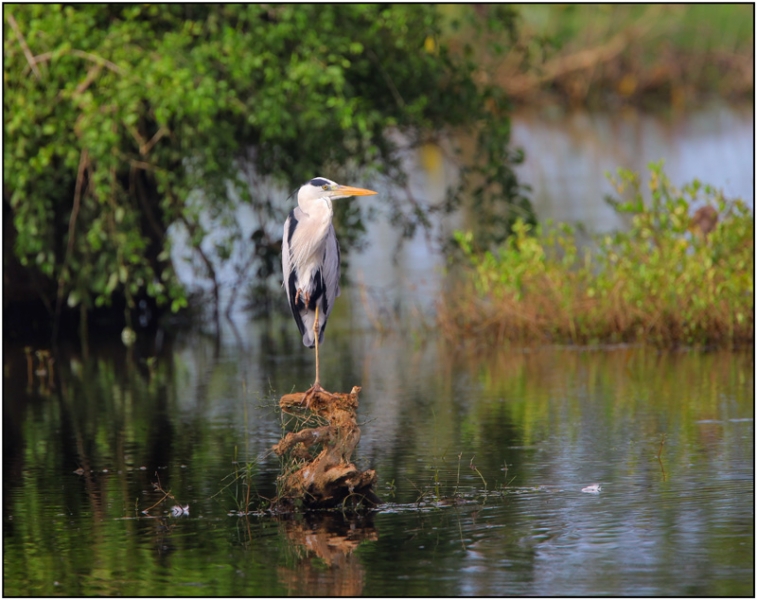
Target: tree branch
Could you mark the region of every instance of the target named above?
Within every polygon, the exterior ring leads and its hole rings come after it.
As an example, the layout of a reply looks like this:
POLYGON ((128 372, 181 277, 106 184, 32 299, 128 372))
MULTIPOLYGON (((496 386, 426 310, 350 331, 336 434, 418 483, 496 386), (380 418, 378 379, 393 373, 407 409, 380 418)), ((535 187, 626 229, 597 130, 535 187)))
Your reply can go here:
POLYGON ((28 62, 37 79, 41 79, 41 74, 36 64, 36 62, 15 19, 9 12, 7 18, 16 35, 21 47, 28 62))
POLYGON ((76 223, 78 217, 81 201, 84 178, 84 173, 89 163, 87 150, 86 148, 81 151, 71 215, 69 221, 67 249, 58 282, 58 286, 53 331, 53 345, 56 340, 60 318, 66 275, 69 269, 69 263, 74 244, 76 223))
MULTIPOLYGON (((126 71, 114 63, 97 55, 76 49, 62 50, 59 54, 60 56, 69 52, 74 55, 85 59, 95 63, 100 66, 103 66, 120 75, 125 75, 126 71)), ((39 74, 36 64, 47 61, 52 58, 54 53, 49 51, 32 57, 30 51, 27 59, 32 69, 39 74)))

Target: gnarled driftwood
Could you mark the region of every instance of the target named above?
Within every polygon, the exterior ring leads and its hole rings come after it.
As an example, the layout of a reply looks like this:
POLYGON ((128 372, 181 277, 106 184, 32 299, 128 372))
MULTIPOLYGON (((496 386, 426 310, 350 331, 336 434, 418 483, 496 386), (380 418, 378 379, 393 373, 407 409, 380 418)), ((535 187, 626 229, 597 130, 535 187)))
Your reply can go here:
POLYGON ((324 390, 287 394, 280 399, 280 406, 283 411, 289 413, 306 408, 327 421, 327 425, 288 433, 273 449, 278 456, 286 455, 294 470, 282 474, 279 479, 279 496, 276 503, 279 507, 292 506, 300 501, 305 508, 328 508, 343 504, 375 506, 381 502, 372 489, 377 477, 374 470, 361 471, 349 460, 360 438, 356 417, 360 387, 355 386, 350 393, 331 393, 324 390), (313 458, 311 450, 320 446, 320 452, 313 458))

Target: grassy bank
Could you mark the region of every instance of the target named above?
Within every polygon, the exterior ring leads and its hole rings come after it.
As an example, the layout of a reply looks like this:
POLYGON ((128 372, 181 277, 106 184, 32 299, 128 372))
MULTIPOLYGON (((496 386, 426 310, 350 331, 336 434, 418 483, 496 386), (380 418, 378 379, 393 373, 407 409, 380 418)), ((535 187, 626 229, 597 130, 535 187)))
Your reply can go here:
POLYGON ((754 217, 742 200, 726 201, 720 192, 695 181, 679 190, 670 185, 660 164, 651 165, 650 200, 644 200, 637 175, 623 170, 613 182, 620 197, 612 205, 630 221, 629 230, 596 238, 588 247, 580 247, 575 230, 566 225, 532 229, 520 221, 504 245, 496 251, 478 251, 473 234, 460 232, 455 236, 464 254, 462 281, 455 284, 454 293, 445 294, 439 310, 440 327, 449 338, 468 338, 486 345, 499 344, 507 341, 594 344, 599 343, 644 342, 664 347, 685 346, 737 346, 754 343, 754 217), (718 224, 706 235, 692 219, 692 212, 705 205, 718 212, 718 224))
MULTIPOLYGON (((754 86, 754 43, 753 6, 749 4, 594 4, 590 5, 531 4, 511 5, 517 16, 513 37, 505 34, 475 35, 469 26, 448 27, 459 51, 469 44, 481 68, 481 78, 499 84, 515 103, 603 106, 618 104, 630 104, 656 108, 666 105, 676 109, 715 98, 752 101, 754 86), (500 54, 493 50, 495 43, 504 48, 500 54)), ((449 5, 442 8, 450 23, 464 23, 465 11, 475 9, 449 5)), ((478 5, 476 19, 498 19, 492 6, 478 5)))

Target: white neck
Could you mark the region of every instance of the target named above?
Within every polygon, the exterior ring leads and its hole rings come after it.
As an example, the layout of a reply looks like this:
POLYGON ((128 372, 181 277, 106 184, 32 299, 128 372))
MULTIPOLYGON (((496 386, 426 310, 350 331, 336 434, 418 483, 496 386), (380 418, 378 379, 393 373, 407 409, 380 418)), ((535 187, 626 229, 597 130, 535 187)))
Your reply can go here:
POLYGON ((298 205, 307 215, 316 220, 321 220, 321 219, 330 221, 333 215, 333 211, 331 199, 326 194, 325 196, 302 198, 298 198, 298 205))
POLYGON ((309 280, 310 272, 317 258, 322 250, 322 244, 332 220, 333 214, 331 199, 327 196, 312 198, 298 199, 299 208, 308 216, 301 220, 294 234, 294 238, 299 238, 294 246, 297 250, 292 257, 294 266, 305 280, 309 280))

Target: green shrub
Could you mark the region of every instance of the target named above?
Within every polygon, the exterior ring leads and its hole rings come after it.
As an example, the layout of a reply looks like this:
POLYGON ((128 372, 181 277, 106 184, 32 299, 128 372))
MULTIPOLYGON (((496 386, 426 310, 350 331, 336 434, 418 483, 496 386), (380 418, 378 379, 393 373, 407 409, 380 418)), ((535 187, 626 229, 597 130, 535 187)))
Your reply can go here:
POLYGON ((520 222, 515 225, 514 234, 496 251, 476 252, 473 234, 458 232, 456 238, 470 267, 465 278, 468 284, 458 296, 448 296, 440 312, 444 330, 451 335, 472 335, 491 341, 536 339, 575 343, 622 342, 648 342, 659 346, 692 345, 736 345, 753 342, 754 314, 754 225, 751 211, 742 200, 727 201, 720 192, 696 180, 679 190, 672 186, 664 174, 661 163, 650 165, 650 200, 645 203, 637 174, 621 169, 613 183, 621 199, 608 199, 617 212, 631 220, 627 230, 596 237, 588 247, 580 247, 574 228, 565 225, 545 231, 520 222), (692 226, 691 209, 701 204, 714 207, 719 215, 717 226, 707 236, 692 226))

